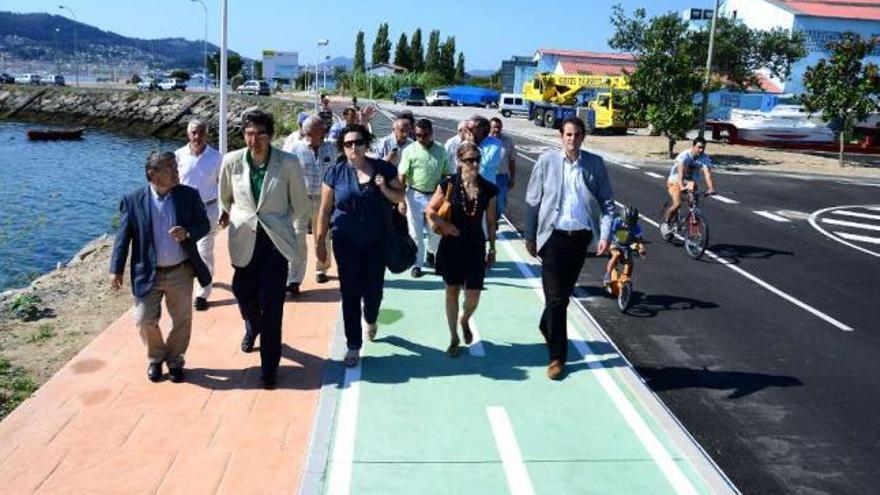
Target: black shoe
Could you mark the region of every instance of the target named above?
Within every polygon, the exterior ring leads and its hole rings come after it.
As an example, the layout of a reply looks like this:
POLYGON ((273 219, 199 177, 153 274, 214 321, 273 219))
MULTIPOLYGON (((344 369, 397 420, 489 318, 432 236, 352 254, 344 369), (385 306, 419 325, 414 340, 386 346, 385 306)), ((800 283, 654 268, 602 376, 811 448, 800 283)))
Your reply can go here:
POLYGON ((413 267, 411 271, 411 276, 414 278, 421 278, 423 275, 420 267, 413 267))
POLYGON ((318 273, 316 276, 316 282, 320 284, 326 283, 329 281, 329 277, 324 273, 318 273))
POLYGON ((153 382, 158 382, 162 380, 162 363, 150 363, 148 367, 147 374, 149 380, 153 382))
POLYGON ((181 367, 169 368, 169 374, 171 382, 176 383, 180 383, 184 381, 184 369, 181 365, 181 367))
POLYGON ((196 297, 193 305, 195 310, 198 311, 206 311, 209 307, 209 305, 206 299, 202 297, 196 297))
POLYGON ((433 253, 428 252, 426 255, 426 261, 425 263, 427 267, 434 267, 435 263, 435 254, 433 253))
POLYGON ((255 336, 248 333, 246 333, 242 341, 241 346, 241 350, 246 353, 250 353, 254 350, 255 336))
POLYGON ((277 384, 277 374, 272 374, 270 375, 266 375, 262 376, 262 388, 266 390, 272 390, 276 388, 277 384))
POLYGON ((300 294, 300 283, 298 282, 294 282, 296 283, 291 283, 287 285, 286 290, 289 295, 294 296, 300 294))

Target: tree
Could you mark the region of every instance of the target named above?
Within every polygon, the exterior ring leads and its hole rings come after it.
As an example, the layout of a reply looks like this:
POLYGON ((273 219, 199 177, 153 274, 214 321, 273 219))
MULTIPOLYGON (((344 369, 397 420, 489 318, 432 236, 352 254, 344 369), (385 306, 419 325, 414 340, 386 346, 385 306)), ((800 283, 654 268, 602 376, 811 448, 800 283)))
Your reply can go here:
POLYGON ((839 139, 839 164, 842 168, 845 164, 844 153, 846 136, 851 133, 856 123, 867 118, 871 112, 876 111, 880 108, 880 75, 876 64, 864 62, 865 57, 871 54, 880 42, 879 38, 863 39, 857 34, 847 31, 837 40, 829 42, 827 46, 831 53, 831 60, 822 59, 814 66, 809 67, 804 76, 805 91, 800 99, 808 112, 821 112, 823 120, 827 122, 834 120, 840 124, 839 139))
POLYGON ((412 65, 410 53, 410 49, 406 34, 402 33, 396 46, 394 60, 394 64, 412 70, 412 65))
POLYGON ((389 39, 389 29, 387 23, 381 23, 378 30, 372 49, 372 64, 384 63, 386 64, 389 62, 390 58, 391 43, 389 39))
POLYGON ((464 82, 466 78, 465 67, 465 57, 463 53, 459 52, 455 69, 455 80, 459 82, 464 82))
POLYGON ((410 47, 411 71, 419 73, 424 71, 425 67, 424 54, 422 43, 422 38, 421 29, 417 28, 412 35, 410 42, 410 47))
MULTIPOLYGON (((229 51, 227 57, 227 73, 230 78, 240 73, 243 66, 243 62, 239 54, 235 52, 229 51)), ((216 52, 208 56, 208 72, 215 75, 217 80, 219 81, 220 52, 216 52)))
POLYGON ((448 82, 452 82, 455 78, 455 56, 456 50, 454 37, 447 37, 446 41, 440 46, 440 64, 439 71, 447 83, 448 82))
POLYGON ((185 81, 189 81, 191 79, 191 75, 188 71, 181 69, 176 69, 171 72, 170 75, 171 78, 178 79, 185 81))
POLYGON ((610 19, 616 31, 608 43, 611 48, 631 53, 636 61, 636 71, 627 74, 632 91, 624 96, 624 106, 627 120, 646 121, 669 139, 670 158, 676 141, 684 138, 685 133, 693 127, 697 117, 692 104, 694 95, 701 92, 705 95, 724 86, 741 90, 758 87, 757 70, 764 69, 773 77, 784 79, 788 76, 795 61, 806 54, 803 35, 779 29, 765 32, 751 29, 736 20, 719 18, 716 26, 715 45, 709 85, 704 85, 709 34, 706 30, 691 30, 685 21, 673 13, 647 20, 644 9, 637 9, 630 18, 620 5, 615 5, 610 19))
POLYGON ((440 34, 439 30, 432 30, 429 35, 429 39, 425 56, 425 70, 429 72, 441 73, 440 64, 440 34))
POLYGON ((365 52, 364 35, 363 31, 358 31, 356 38, 355 47, 353 68, 353 72, 357 73, 361 73, 365 72, 366 68, 365 52))
POLYGON ((264 75, 263 74, 263 62, 259 60, 255 60, 253 64, 254 73, 253 76, 254 79, 263 79, 264 75))

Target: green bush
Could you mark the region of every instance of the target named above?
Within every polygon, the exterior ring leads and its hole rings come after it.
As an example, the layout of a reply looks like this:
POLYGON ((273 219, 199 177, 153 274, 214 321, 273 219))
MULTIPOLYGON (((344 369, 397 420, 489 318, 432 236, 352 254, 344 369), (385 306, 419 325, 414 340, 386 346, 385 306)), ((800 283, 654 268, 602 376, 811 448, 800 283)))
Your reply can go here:
POLYGON ((17 367, 13 367, 9 361, 4 358, 0 358, 0 419, 6 416, 33 393, 38 388, 36 383, 27 374, 25 370, 17 367))
POLYGON ((37 330, 28 337, 28 342, 34 343, 49 339, 56 336, 57 334, 53 326, 49 323, 45 323, 38 326, 37 330))
POLYGON ((20 319, 26 321, 37 320, 41 313, 38 304, 43 301, 36 294, 28 293, 21 293, 17 295, 4 307, 3 312, 6 316, 12 319, 20 319))

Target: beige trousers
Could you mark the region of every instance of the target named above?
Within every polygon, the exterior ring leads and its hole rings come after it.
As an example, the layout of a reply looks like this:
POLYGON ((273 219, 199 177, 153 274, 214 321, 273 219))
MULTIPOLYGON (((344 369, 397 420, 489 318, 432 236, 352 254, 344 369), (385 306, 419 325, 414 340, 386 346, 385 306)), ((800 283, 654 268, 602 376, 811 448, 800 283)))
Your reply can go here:
MULTIPOLYGON (((289 266, 287 283, 301 283, 305 275, 308 259, 307 239, 305 235, 297 235, 297 255, 294 262, 289 262, 289 266)), ((318 216, 320 205, 320 195, 309 195, 309 202, 311 210, 310 215, 313 236, 317 232, 318 216)), ((326 273, 330 266, 330 260, 332 256, 332 246, 329 232, 326 241, 328 259, 325 265, 316 259, 315 264, 317 273, 326 273)))
POLYGON ((147 356, 150 363, 166 362, 169 368, 183 367, 184 363, 184 355, 190 342, 192 319, 192 300, 194 272, 190 264, 186 262, 168 271, 163 270, 157 271, 155 284, 149 294, 142 298, 135 298, 134 318, 142 340, 147 348, 147 356), (172 328, 164 340, 159 325, 163 297, 172 322, 172 328))

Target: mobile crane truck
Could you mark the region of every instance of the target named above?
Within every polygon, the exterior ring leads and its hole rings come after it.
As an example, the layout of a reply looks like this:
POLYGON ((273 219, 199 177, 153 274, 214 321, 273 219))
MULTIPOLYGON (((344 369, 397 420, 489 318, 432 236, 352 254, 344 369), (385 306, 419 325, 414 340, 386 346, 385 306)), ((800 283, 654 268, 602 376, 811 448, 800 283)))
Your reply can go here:
POLYGON ((589 132, 599 131, 625 135, 627 127, 619 101, 622 92, 631 90, 624 76, 568 75, 561 75, 550 73, 537 73, 532 81, 527 82, 523 89, 523 96, 529 103, 529 120, 542 127, 557 128, 564 119, 574 116, 581 117, 587 124, 589 132), (594 99, 581 105, 578 104, 579 95, 590 89, 597 90, 607 90, 598 93, 594 99))

